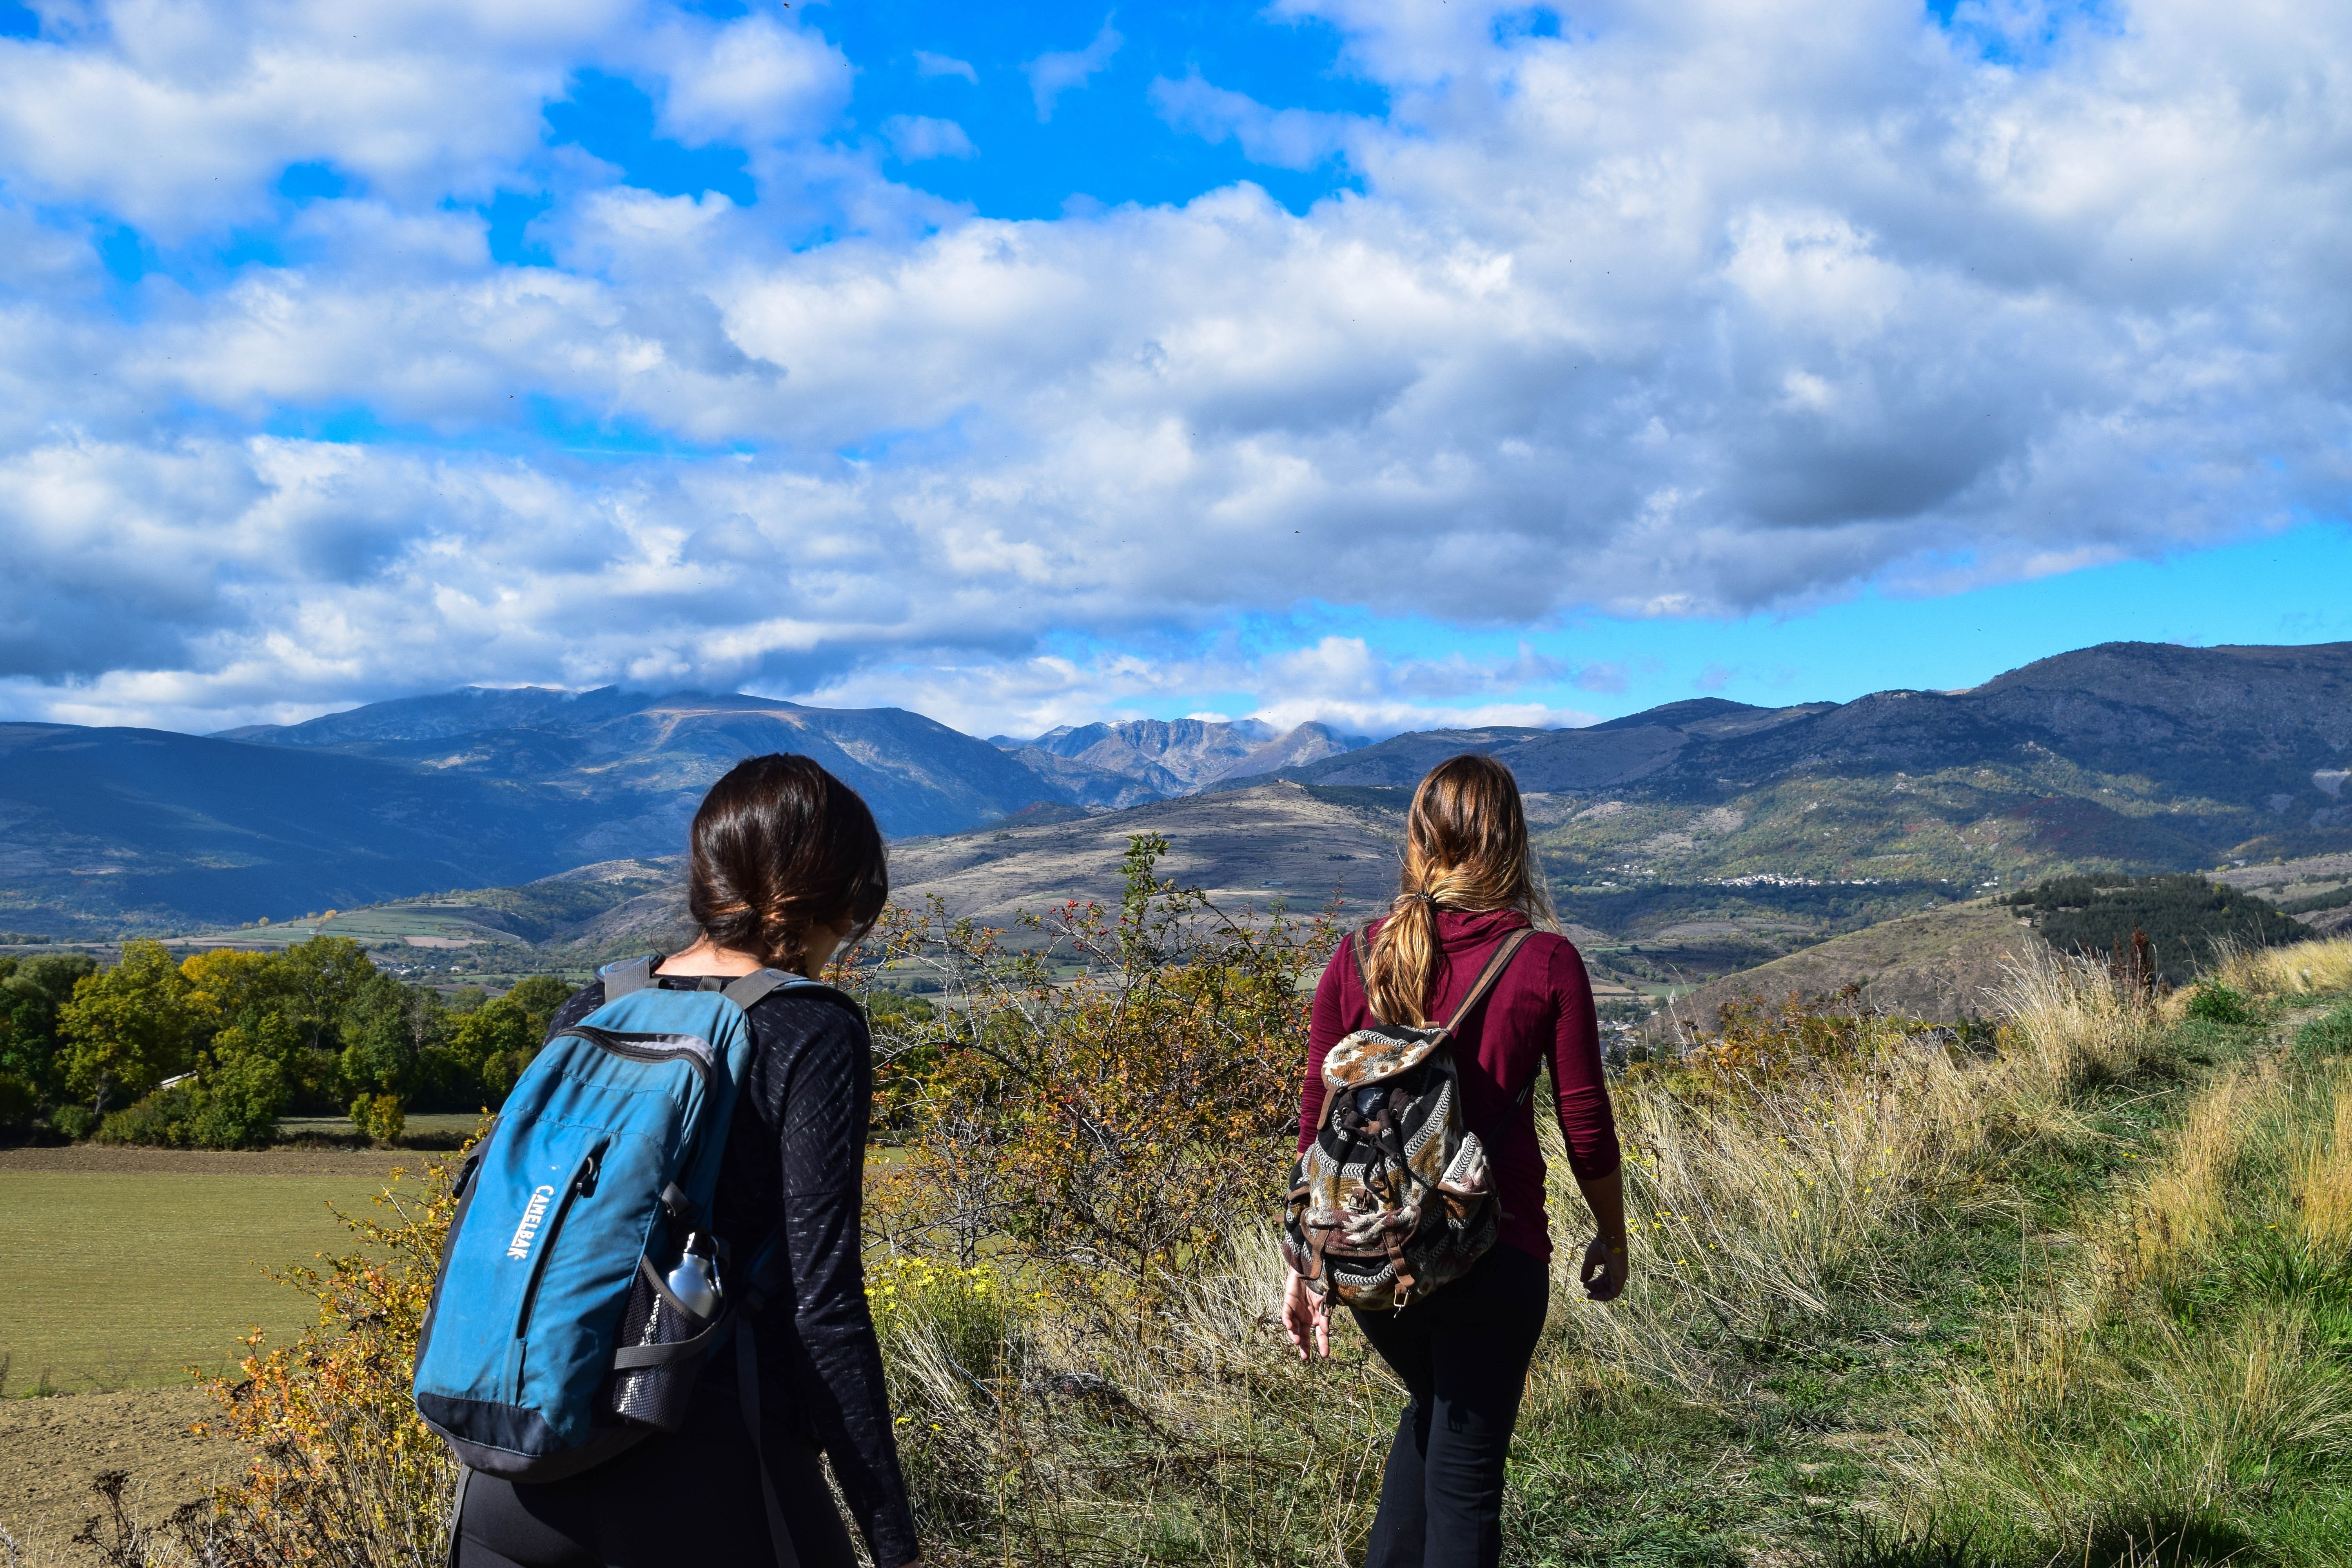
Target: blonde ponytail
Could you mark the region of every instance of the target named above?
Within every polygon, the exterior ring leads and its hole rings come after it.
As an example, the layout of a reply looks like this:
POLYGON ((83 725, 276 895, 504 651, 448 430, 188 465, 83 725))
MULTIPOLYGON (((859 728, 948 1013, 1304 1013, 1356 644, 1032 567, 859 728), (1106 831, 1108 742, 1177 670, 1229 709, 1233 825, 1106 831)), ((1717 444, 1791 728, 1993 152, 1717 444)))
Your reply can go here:
POLYGON ((1429 1022, 1424 1009, 1437 973, 1440 952, 1436 912, 1441 908, 1470 912, 1517 908, 1538 925, 1550 925, 1553 916, 1540 871, 1531 854, 1522 803, 1514 775, 1493 758, 1473 753, 1451 758, 1433 768, 1417 787, 1409 814, 1407 843, 1399 894, 1370 950, 1368 1000, 1376 1017, 1389 1023, 1422 1026, 1429 1022))

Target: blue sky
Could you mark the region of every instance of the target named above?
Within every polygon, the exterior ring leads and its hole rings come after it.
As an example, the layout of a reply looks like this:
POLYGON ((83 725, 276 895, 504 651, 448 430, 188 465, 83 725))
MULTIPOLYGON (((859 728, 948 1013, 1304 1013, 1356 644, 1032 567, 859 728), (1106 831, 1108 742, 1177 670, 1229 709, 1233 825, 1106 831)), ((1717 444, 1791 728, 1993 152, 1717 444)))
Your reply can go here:
POLYGON ((2100 639, 2289 643, 2352 638, 2345 230, 2352 222, 2351 16, 2147 5, 1652 3, 1580 9, 1359 0, 1137 8, 433 0, 419 5, 0 3, 0 714, 210 729, 469 682, 740 687, 818 703, 908 705, 982 734, 1132 714, 1318 718, 1366 732, 1451 722, 1572 723, 1705 692, 1764 703, 1973 682, 2100 639))

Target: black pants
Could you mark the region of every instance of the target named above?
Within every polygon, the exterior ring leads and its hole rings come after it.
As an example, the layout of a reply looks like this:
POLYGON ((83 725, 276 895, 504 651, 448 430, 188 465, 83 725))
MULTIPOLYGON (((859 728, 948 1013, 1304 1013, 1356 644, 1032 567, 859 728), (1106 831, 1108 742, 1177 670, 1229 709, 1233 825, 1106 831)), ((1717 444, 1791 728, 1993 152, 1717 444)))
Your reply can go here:
MULTIPOLYGON (((667 1568, 690 1563, 697 1568, 773 1568, 776 1562, 751 1443, 730 1388, 714 1381, 698 1388, 687 1426, 676 1436, 651 1437, 606 1464, 574 1478, 545 1484, 517 1484, 478 1474, 467 1482, 458 1529, 457 1568, 667 1568)), ((814 1448, 772 1420, 764 1430, 768 1461, 802 1568, 856 1568, 856 1558, 814 1448)))
POLYGON ((1468 1274, 1400 1311, 1355 1314, 1368 1339, 1406 1385, 1412 1398, 1400 1420, 1385 1468, 1380 1507, 1370 1537, 1365 1568, 1495 1568, 1501 1552, 1500 1517, 1506 1459, 1528 1368, 1547 1315, 1550 1285, 1548 1265, 1515 1248, 1497 1245, 1468 1274))

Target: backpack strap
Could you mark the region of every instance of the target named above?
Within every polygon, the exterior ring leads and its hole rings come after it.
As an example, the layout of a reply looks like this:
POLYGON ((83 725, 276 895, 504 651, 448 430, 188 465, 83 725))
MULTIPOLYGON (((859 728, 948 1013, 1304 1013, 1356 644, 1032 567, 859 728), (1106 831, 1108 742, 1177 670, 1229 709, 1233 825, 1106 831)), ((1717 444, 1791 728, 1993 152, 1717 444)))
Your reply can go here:
POLYGON ((1504 938, 1468 993, 1440 1031, 1450 1038, 1473 1009, 1482 1001, 1533 932, 1532 926, 1517 928, 1504 938))
POLYGON ((609 1002, 645 988, 650 984, 656 955, 647 954, 635 959, 605 966, 598 972, 604 987, 604 1000, 609 1002))
MULTIPOLYGON (((765 968, 728 982, 716 976, 702 976, 696 989, 718 992, 747 1012, 759 1001, 776 990, 789 988, 814 989, 846 1001, 852 1000, 833 987, 778 969, 765 968)), ((608 1002, 653 985, 656 955, 650 954, 604 967, 598 973, 608 1002)))
MULTIPOLYGON (((1470 990, 1439 1032, 1449 1038, 1500 977, 1521 947, 1533 934, 1532 925, 1513 930, 1502 941, 1470 990)), ((1369 926, 1357 929, 1348 945, 1355 961, 1368 1011, 1370 1011, 1371 985, 1369 970, 1369 926)))
POLYGON ((724 985, 720 994, 747 1012, 761 999, 781 987, 814 984, 802 977, 772 968, 764 968, 735 979, 724 985))

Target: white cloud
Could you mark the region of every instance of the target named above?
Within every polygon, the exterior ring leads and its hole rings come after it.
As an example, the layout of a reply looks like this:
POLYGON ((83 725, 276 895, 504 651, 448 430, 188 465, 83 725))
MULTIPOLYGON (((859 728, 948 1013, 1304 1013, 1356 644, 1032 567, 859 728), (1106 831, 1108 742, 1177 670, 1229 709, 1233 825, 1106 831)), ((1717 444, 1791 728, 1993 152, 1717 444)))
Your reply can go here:
POLYGON ((689 144, 727 141, 752 145, 817 133, 825 128, 848 100, 851 83, 847 59, 824 37, 756 12, 716 28, 696 21, 674 23, 657 31, 639 58, 657 68, 666 82, 661 115, 662 129, 689 144))
MULTIPOLYGON (((1562 714, 1558 697, 1623 685, 1607 662, 1409 660, 1346 637, 1288 652, 1228 647, 1230 627, 1316 607, 1441 626, 1520 629, 1580 613, 1678 616, 1801 609, 1866 584, 1925 594, 2175 551, 2341 509, 2352 479, 2352 323, 2341 259, 2352 247, 2352 16, 2326 7, 2235 13, 2156 0, 2008 66, 1898 8, 1704 0, 1580 13, 1575 40, 1497 37, 1493 5, 1313 5, 1391 100, 1384 118, 1307 115, 1185 78, 1154 86, 1162 115, 1275 167, 1340 157, 1360 187, 1294 215, 1252 186, 1043 221, 979 219, 884 177, 871 137, 837 137, 852 64, 778 14, 726 23, 594 5, 470 7, 112 9, 69 42, 0 40, 0 666, 16 711, 246 716, 470 680, 752 682, 780 693, 908 703, 988 733, 1255 695, 1265 715, 1385 727, 1448 712, 1562 714), (757 206, 626 187, 583 153, 543 146, 540 110, 582 68, 637 72, 675 138, 744 148, 761 179, 757 206), (326 159, 358 184, 278 226, 287 265, 110 285, 91 245, 117 219, 169 235, 226 229, 302 159, 326 159), (473 201, 506 183, 551 195, 535 227, 555 265, 495 268, 473 201), (261 435, 333 424, 356 409, 399 437, 367 446, 261 435)), ((1041 112, 1118 47, 1108 21, 1089 48, 1031 63, 1041 112)), ((903 160, 968 153, 958 122, 903 115, 878 127, 903 160)))
POLYGON ((1149 92, 1153 107, 1170 125, 1214 143, 1234 138, 1250 160, 1263 165, 1295 170, 1308 170, 1344 151, 1352 121, 1349 116, 1293 109, 1271 110, 1245 95, 1215 87, 1204 80, 1196 69, 1181 80, 1156 78, 1149 92))
POLYGON ((1090 78, 1103 70, 1125 41, 1108 16, 1093 39, 1083 48, 1073 51, 1048 51, 1027 62, 1024 68, 1031 84, 1037 118, 1041 122, 1050 121, 1056 100, 1063 92, 1083 87, 1090 78))
POLYGON ((928 78, 946 76, 960 76, 969 82, 977 84, 978 73, 970 62, 949 56, 919 49, 912 52, 919 76, 928 78))
POLYGON ((291 4, 93 4, 63 40, 0 38, 0 165, 9 183, 55 200, 91 203, 166 237, 226 227, 263 211, 269 188, 289 163, 327 161, 383 194, 427 205, 446 194, 482 197, 538 143, 542 102, 560 94, 572 63, 622 30, 631 8, 615 0, 540 5, 291 4))
POLYGON ((900 161, 908 163, 940 157, 965 159, 975 156, 978 151, 960 124, 953 121, 922 116, 893 115, 882 121, 881 132, 900 161))

